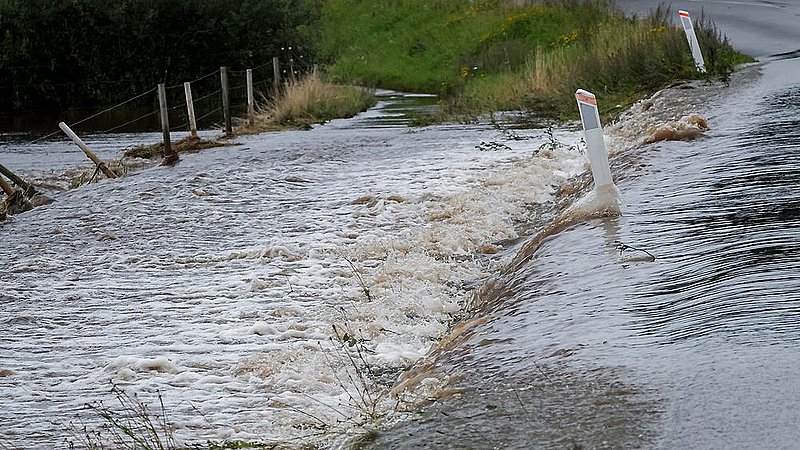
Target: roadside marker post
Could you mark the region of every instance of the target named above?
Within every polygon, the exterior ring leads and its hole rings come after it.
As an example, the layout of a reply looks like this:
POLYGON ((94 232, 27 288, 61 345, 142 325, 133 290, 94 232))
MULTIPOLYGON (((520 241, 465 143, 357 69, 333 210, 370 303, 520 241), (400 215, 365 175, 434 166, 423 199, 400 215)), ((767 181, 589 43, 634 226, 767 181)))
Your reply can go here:
POLYGON ((606 185, 614 185, 611 173, 598 110, 596 96, 592 93, 582 89, 578 89, 575 94, 579 110, 584 131, 585 140, 588 148, 587 152, 591 167, 596 189, 606 185))
POLYGON ((679 15, 683 29, 684 29, 689 46, 697 68, 702 73, 706 72, 704 61, 698 42, 696 35, 689 12, 684 10, 679 10, 679 15))

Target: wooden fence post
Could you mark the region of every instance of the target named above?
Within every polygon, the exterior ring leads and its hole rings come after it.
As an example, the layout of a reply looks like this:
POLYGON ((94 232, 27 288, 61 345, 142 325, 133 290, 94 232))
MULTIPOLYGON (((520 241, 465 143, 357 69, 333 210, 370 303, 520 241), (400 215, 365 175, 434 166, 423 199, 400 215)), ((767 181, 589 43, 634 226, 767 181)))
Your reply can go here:
POLYGON ((187 110, 188 119, 189 123, 189 129, 192 137, 197 139, 198 135, 195 113, 193 103, 192 95, 191 86, 190 82, 185 82, 184 87, 187 110))
POLYGON ((0 176, 0 189, 7 194, 6 200, 0 204, 0 221, 4 220, 8 214, 15 214, 27 211, 33 208, 33 205, 27 200, 22 192, 16 191, 0 176))
POLYGON ((280 92, 280 65, 278 57, 273 57, 273 72, 274 80, 273 78, 274 97, 278 99, 280 92))
POLYGON ((95 164, 108 178, 117 178, 117 175, 101 161, 93 151, 80 139, 66 123, 60 121, 59 126, 73 141, 95 164))
POLYGON ((158 84, 158 96, 160 111, 164 148, 164 154, 161 156, 167 157, 173 154, 171 146, 167 101, 166 97, 165 84, 158 84))
POLYGON ((293 58, 289 58, 289 72, 290 80, 291 84, 296 84, 297 80, 295 75, 293 62, 293 58))
POLYGON ((1 188, 3 192, 5 192, 7 196, 11 197, 14 193, 14 191, 10 184, 7 182, 5 180, 1 175, 0 177, 0 190, 1 188))
POLYGON ((0 163, 0 173, 28 194, 28 197, 39 194, 31 184, 26 182, 4 166, 0 163))
POLYGON ((247 99, 247 108, 248 122, 251 127, 254 126, 255 118, 254 94, 252 69, 247 69, 246 72, 247 99))
POLYGON ((230 97, 228 79, 228 68, 224 66, 220 68, 221 85, 222 91, 222 100, 223 116, 226 136, 232 134, 231 116, 230 113, 230 97))
POLYGON ((42 206, 40 205, 51 203, 53 200, 45 195, 36 190, 32 184, 27 182, 18 176, 1 164, 0 165, 0 179, 4 176, 10 180, 17 186, 22 189, 24 197, 28 198, 34 206, 42 206))

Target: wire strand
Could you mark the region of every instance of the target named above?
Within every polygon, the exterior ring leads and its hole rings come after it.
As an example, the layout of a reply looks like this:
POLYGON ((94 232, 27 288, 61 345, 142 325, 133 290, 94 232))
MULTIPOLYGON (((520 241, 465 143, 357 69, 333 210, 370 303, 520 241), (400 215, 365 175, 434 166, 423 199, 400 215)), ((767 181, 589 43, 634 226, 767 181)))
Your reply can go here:
POLYGON ((202 120, 222 110, 220 109, 222 108, 218 107, 210 112, 196 119, 197 124, 198 123, 202 120))
MULTIPOLYGON (((215 75, 219 73, 219 69, 209 73, 193 80, 189 81, 190 84, 198 82, 204 79, 215 75)), ((178 84, 166 87, 166 89, 173 89, 179 87, 183 87, 184 83, 178 83, 178 84)))
POLYGON ((221 89, 220 89, 197 99, 194 99, 193 102, 196 103, 204 100, 208 98, 218 94, 221 93, 221 89))
POLYGON ((109 133, 117 130, 145 118, 159 112, 160 111, 156 110, 151 112, 131 120, 120 125, 116 126, 104 131, 100 132, 102 134, 109 133))
POLYGON ((101 111, 95 114, 77 122, 71 124, 71 127, 74 127, 86 122, 103 114, 111 111, 126 104, 143 97, 156 91, 156 88, 149 89, 150 90, 136 96, 121 103, 101 111))

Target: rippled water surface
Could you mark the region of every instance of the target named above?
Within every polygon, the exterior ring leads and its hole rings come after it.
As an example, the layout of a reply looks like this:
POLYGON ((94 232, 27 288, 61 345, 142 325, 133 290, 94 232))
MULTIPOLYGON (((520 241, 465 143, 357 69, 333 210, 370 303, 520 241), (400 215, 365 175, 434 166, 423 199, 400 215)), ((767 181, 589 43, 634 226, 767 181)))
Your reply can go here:
MULTIPOLYGON (((152 167, 70 191, 53 191, 57 201, 0 224, 0 438, 14 446, 44 448, 61 445, 76 421, 97 424, 83 403, 114 398, 108 392, 112 383, 150 403, 161 393, 179 440, 235 439, 332 444, 332 436, 370 424, 370 415, 399 409, 394 397, 364 403, 365 388, 345 358, 353 347, 381 384, 391 386, 398 377, 423 395, 406 405, 404 420, 374 436, 373 448, 794 448, 799 440, 800 336, 800 130, 800 60, 788 57, 748 69, 727 87, 698 83, 655 98, 652 111, 699 112, 707 115, 712 129, 697 141, 635 145, 646 118, 635 115, 608 131, 614 172, 624 201, 622 216, 580 221, 544 236, 551 215, 579 196, 587 180, 577 131, 556 130, 554 142, 542 130, 504 131, 485 124, 406 128, 406 110, 430 108, 430 99, 390 97, 357 119, 335 121, 307 132, 280 132, 242 138, 237 145, 185 156, 175 168, 152 167), (437 345, 469 298, 477 307, 437 345)), ((67 143, 51 142, 35 146, 4 143, 0 161, 26 176, 45 181, 81 162, 67 143)), ((95 143, 108 158, 144 135, 99 137, 95 143)))
POLYGON ((569 227, 517 256, 520 263, 493 278, 482 290, 483 305, 476 314, 480 319, 461 336, 463 343, 440 351, 431 371, 448 374, 457 393, 426 408, 413 419, 376 438, 374 448, 572 448, 795 448, 800 440, 800 384, 795 376, 800 370, 800 126, 800 60, 792 59, 767 62, 759 79, 734 86, 702 108, 713 129, 698 141, 662 143, 625 150, 613 158, 625 207, 620 217, 589 220, 569 227))
MULTIPOLYGON (((431 99, 386 98, 377 108, 356 119, 335 121, 307 132, 281 132, 241 138, 238 145, 185 155, 175 168, 152 167, 70 191, 53 193, 57 202, 14 217, 0 226, 0 351, 0 440, 13 446, 44 448, 60 446, 80 422, 94 427, 100 419, 83 405, 101 400, 113 406, 112 384, 152 405, 161 393, 178 440, 231 439, 327 443, 326 438, 363 422, 366 412, 352 366, 346 362, 342 343, 357 342, 371 368, 387 377, 386 383, 421 356, 441 336, 470 286, 483 277, 503 254, 499 241, 517 238, 515 227, 537 215, 535 205, 551 200, 555 187, 584 168, 583 156, 572 146, 534 157, 544 138, 541 129, 511 135, 487 125, 407 128, 403 110, 425 108, 431 99)), ((46 184, 66 167, 86 162, 74 146, 61 141, 26 147, 12 142, 0 152, 0 160, 23 175, 46 184)), ((137 139, 137 135, 88 138, 102 156, 109 159, 137 139)), ((556 132, 566 142, 579 139, 575 131, 556 132)))

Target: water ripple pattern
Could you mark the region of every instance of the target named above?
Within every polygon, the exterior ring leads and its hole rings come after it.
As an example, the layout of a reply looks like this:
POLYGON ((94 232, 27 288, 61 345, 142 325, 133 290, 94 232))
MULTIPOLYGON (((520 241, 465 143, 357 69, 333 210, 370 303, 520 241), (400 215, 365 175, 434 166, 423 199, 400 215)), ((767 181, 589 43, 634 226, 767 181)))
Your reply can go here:
MULTIPOLYGON (((352 386, 332 331, 332 324, 358 338, 372 367, 392 377, 418 359, 443 333, 464 300, 466 289, 488 274, 506 253, 502 242, 518 238, 516 224, 529 222, 538 205, 551 200, 556 185, 584 169, 584 159, 575 148, 533 156, 542 141, 542 131, 527 132, 531 140, 510 140, 493 127, 450 125, 413 129, 397 123, 398 108, 386 107, 351 120, 335 121, 306 132, 281 132, 243 138, 241 144, 184 156, 175 168, 154 167, 57 195, 57 201, 0 224, 0 331, 0 439, 9 444, 46 448, 61 446, 73 422, 95 423, 100 420, 83 409, 84 402, 113 401, 109 394, 112 383, 150 403, 161 393, 180 440, 229 439, 325 443, 330 436, 362 422, 365 405, 355 404, 358 386, 352 386), (503 151, 478 148, 481 141, 504 141, 503 151)), ((577 132, 556 130, 559 138, 577 142, 577 132)), ((16 167, 35 157, 30 148, 16 167)))
MULTIPOLYGON (((449 395, 414 416, 414 420, 380 435, 370 448, 662 448, 797 448, 800 390, 796 375, 800 368, 800 228, 800 106, 800 59, 778 60, 747 70, 725 90, 706 85, 656 95, 650 112, 671 103, 692 105, 676 117, 697 111, 708 117, 711 128, 707 135, 693 141, 636 145, 617 151, 612 161, 624 202, 623 215, 579 222, 531 240, 513 264, 481 286, 481 309, 457 328, 432 357, 425 370, 450 376, 449 395), (702 110, 696 110, 693 102, 705 97, 712 99, 702 110)), ((617 127, 633 135, 647 127, 626 121, 617 127)))

